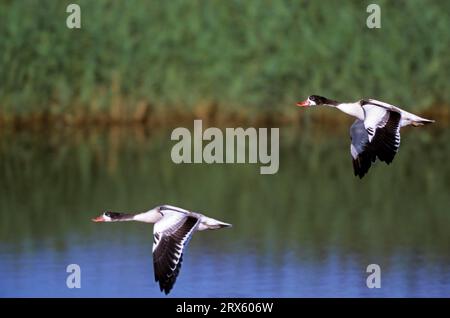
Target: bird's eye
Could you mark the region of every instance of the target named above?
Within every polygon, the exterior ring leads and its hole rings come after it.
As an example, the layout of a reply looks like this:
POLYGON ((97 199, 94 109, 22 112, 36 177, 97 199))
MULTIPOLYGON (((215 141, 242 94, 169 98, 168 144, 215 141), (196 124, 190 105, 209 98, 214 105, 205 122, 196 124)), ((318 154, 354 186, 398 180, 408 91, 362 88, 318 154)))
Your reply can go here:
POLYGON ((105 216, 109 217, 112 215, 110 214, 112 213, 108 212, 103 213, 105 214, 105 216))

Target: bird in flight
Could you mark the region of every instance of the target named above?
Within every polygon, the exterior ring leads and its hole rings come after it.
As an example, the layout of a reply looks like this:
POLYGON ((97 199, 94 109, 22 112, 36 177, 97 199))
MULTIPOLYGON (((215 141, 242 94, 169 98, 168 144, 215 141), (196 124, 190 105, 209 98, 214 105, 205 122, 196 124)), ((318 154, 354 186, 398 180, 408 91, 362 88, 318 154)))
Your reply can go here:
POLYGON ((225 223, 206 216, 202 214, 190 211, 170 205, 161 205, 143 213, 135 214, 121 213, 108 211, 93 219, 94 222, 106 222, 135 221, 149 223, 154 223, 153 234, 153 258, 155 281, 159 282, 160 290, 167 295, 171 290, 175 283, 181 267, 184 250, 192 236, 194 232, 198 231, 219 229, 232 226, 231 224, 225 223))
POLYGON ((392 162, 400 146, 400 128, 408 125, 419 126, 434 122, 434 120, 426 119, 405 111, 398 107, 387 103, 372 99, 364 99, 351 103, 343 103, 320 96, 316 95, 311 95, 304 101, 297 103, 297 106, 303 107, 318 106, 323 105, 337 108, 343 112, 356 118, 350 129, 351 144, 350 149, 353 163, 354 175, 362 178, 368 171, 372 164, 378 159, 388 164, 392 162))

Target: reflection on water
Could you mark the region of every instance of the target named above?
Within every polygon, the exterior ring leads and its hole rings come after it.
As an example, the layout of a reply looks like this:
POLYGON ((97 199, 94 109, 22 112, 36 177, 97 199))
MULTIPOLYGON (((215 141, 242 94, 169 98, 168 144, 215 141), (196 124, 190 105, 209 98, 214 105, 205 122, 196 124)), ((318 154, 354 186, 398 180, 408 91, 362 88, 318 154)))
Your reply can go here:
POLYGON ((399 154, 392 165, 376 164, 362 181, 352 176, 347 129, 324 132, 324 127, 303 127, 299 129, 281 128, 280 133, 280 169, 277 175, 259 175, 259 165, 176 165, 170 161, 170 131, 155 133, 142 129, 116 129, 105 131, 72 131, 28 133, 1 133, 0 142, 0 296, 114 296, 163 297, 154 281, 151 257, 152 226, 138 223, 96 224, 89 220, 103 210, 143 211, 163 202, 196 210, 234 225, 231 229, 196 233, 187 250, 179 278, 170 296, 187 297, 217 296, 228 297, 262 296, 277 297, 345 296, 366 297, 391 296, 450 296, 450 167, 446 162, 450 153, 449 130, 405 129, 399 154), (365 285, 367 264, 378 263, 382 270, 382 289, 370 291, 365 285), (80 264, 82 272, 82 289, 71 290, 66 287, 66 266, 72 263, 80 264))

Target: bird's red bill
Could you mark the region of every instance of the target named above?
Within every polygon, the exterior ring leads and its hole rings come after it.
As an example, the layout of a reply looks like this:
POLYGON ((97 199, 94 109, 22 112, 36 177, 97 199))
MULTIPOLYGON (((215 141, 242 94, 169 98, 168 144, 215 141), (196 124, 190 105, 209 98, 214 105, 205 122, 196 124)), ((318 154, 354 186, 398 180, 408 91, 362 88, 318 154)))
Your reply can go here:
POLYGON ((306 100, 304 101, 299 102, 295 105, 302 107, 304 107, 308 106, 308 101, 306 100))
POLYGON ((105 220, 103 216, 102 215, 98 217, 92 219, 93 222, 104 222, 105 220))

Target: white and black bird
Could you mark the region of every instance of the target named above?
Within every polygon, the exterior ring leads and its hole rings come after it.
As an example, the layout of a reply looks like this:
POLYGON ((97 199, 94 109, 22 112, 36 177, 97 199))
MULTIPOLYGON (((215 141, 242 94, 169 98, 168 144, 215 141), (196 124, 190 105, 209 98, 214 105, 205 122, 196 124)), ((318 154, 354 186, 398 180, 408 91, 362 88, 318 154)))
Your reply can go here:
POLYGON ((351 145, 350 150, 353 161, 354 175, 362 178, 377 159, 389 164, 393 161, 395 155, 398 151, 400 144, 400 128, 408 125, 419 126, 429 123, 433 123, 435 121, 426 119, 405 111, 396 106, 372 99, 364 99, 351 103, 342 103, 323 97, 315 95, 311 95, 304 101, 297 103, 297 106, 303 107, 324 105, 337 108, 345 113, 357 118, 350 128, 351 145))
POLYGON ((163 205, 154 208, 146 212, 137 214, 132 214, 113 212, 108 211, 91 221, 99 222, 135 221, 149 223, 154 223, 153 234, 153 255, 154 273, 155 281, 159 282, 160 290, 168 294, 174 285, 180 270, 183 256, 183 252, 194 232, 198 231, 218 229, 226 227, 231 227, 231 224, 226 223, 207 217, 202 214, 169 205, 163 205))

